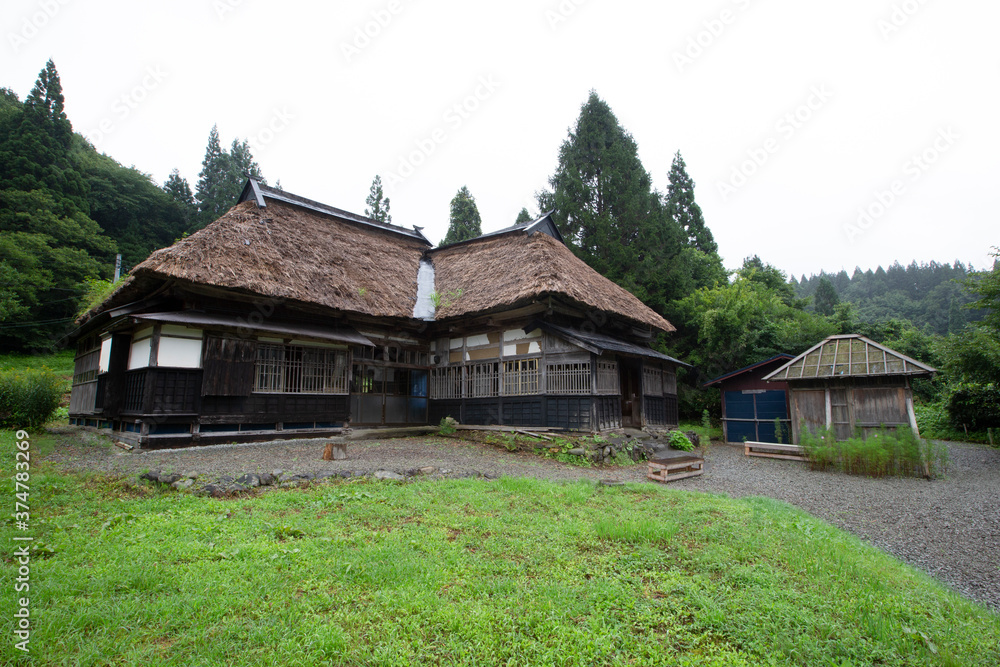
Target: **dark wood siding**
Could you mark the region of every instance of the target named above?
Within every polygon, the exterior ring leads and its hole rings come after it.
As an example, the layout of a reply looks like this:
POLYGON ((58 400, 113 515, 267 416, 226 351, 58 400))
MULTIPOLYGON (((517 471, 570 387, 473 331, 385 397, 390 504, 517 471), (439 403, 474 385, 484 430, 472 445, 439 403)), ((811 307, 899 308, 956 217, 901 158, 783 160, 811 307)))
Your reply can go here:
POLYGON ((249 396, 253 388, 257 345, 256 341, 229 337, 211 336, 206 338, 203 359, 204 371, 201 392, 202 396, 249 396))

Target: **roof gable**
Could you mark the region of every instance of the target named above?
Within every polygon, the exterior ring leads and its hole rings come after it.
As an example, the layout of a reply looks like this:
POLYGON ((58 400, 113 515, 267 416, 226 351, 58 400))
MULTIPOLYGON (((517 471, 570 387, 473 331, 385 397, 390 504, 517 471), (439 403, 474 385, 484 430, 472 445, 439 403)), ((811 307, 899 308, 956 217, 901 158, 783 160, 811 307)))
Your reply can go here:
POLYGON ((935 374, 935 369, 858 334, 830 336, 763 378, 769 381, 787 381, 847 377, 919 376, 935 374))
POLYGON ((547 234, 536 232, 532 234, 506 234, 487 236, 431 250, 428 255, 434 263, 437 294, 451 295, 446 304, 436 311, 436 320, 514 308, 552 295, 590 311, 614 314, 624 319, 659 331, 670 332, 676 330, 671 324, 629 292, 597 272, 580 259, 565 245, 547 234))
POLYGON ((742 368, 732 371, 726 373, 708 381, 702 385, 706 387, 715 385, 749 372, 760 369, 769 365, 775 365, 793 359, 791 354, 781 353, 768 359, 748 365, 742 368))

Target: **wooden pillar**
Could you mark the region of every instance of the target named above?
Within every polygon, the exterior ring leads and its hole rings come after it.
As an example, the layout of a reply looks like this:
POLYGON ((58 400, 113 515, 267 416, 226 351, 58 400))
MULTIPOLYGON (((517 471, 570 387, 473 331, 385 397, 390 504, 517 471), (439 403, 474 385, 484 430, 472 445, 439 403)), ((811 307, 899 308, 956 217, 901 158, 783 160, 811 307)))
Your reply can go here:
POLYGON ((833 429, 832 414, 832 406, 831 391, 829 387, 825 387, 825 420, 827 429, 833 429))

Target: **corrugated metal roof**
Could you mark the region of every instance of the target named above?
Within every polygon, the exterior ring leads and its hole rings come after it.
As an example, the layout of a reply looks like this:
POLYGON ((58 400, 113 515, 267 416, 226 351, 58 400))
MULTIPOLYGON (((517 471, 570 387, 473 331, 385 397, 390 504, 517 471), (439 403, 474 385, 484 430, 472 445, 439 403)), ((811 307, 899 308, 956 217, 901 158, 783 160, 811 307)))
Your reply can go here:
POLYGON ((600 354, 606 351, 658 359, 671 362, 690 369, 691 365, 647 347, 631 343, 606 335, 569 328, 541 321, 539 321, 524 328, 526 334, 537 328, 552 334, 596 354, 600 354))
POLYGON ((843 377, 921 376, 936 373, 935 369, 858 334, 848 334, 829 337, 763 378, 769 381, 789 381, 843 377))

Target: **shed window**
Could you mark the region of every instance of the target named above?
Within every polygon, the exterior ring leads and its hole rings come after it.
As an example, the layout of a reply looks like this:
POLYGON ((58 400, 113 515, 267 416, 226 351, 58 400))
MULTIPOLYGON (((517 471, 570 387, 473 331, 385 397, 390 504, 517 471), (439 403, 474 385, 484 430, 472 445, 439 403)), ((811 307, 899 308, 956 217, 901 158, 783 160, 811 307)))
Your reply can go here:
POLYGON ((260 344, 257 348, 254 391, 260 393, 348 394, 348 371, 346 350, 317 348, 291 345, 260 344))

